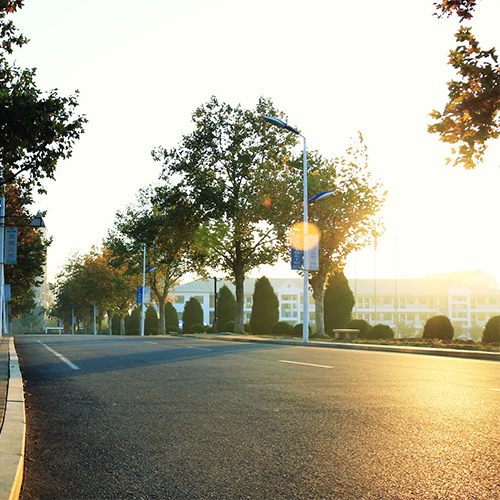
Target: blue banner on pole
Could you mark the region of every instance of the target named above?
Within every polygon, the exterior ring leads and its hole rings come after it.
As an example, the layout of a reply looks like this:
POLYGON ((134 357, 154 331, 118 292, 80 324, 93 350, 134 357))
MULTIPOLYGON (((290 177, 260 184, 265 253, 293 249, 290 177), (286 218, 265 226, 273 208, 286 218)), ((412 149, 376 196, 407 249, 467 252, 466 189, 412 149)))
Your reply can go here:
POLYGON ((142 287, 137 287, 137 298, 136 302, 139 304, 142 304, 143 298, 143 294, 142 287))
POLYGON ((294 270, 302 270, 303 266, 303 252, 300 250, 296 249, 292 247, 291 252, 291 269, 294 270))

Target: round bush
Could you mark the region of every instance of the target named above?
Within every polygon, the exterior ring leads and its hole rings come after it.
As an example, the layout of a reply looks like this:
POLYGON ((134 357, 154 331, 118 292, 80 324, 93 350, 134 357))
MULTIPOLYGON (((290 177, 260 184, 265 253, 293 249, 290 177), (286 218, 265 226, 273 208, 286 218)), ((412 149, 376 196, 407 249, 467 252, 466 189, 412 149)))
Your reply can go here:
POLYGON ((279 321, 273 325, 271 332, 272 335, 277 336, 286 336, 290 335, 292 331, 292 326, 288 323, 283 321, 279 321))
MULTIPOLYGON (((294 326, 291 332, 291 336, 296 337, 302 337, 303 333, 303 323, 299 323, 295 325, 294 326)), ((311 335, 311 326, 309 325, 308 331, 309 329, 309 335, 311 335)))
POLYGON ((244 326, 244 332, 247 333, 251 333, 251 328, 250 323, 245 323, 244 326))
POLYGON ((189 333, 193 334, 196 333, 204 333, 205 331, 205 326, 202 324, 193 324, 190 328, 189 333))
POLYGON ((366 321, 362 319, 353 319, 348 322, 346 326, 347 329, 356 329, 360 331, 358 338, 363 339, 367 338, 368 331, 370 330, 370 324, 366 321))
POLYGON ((487 343, 500 342, 500 316, 495 316, 490 318, 486 324, 482 337, 482 342, 487 343))
POLYGON ((378 324, 370 328, 367 335, 367 339, 390 339, 394 338, 394 333, 390 326, 383 324, 378 324))
POLYGON ((235 321, 229 321, 225 324, 224 328, 224 332, 234 333, 235 325, 235 321))
POLYGON ((450 320, 447 316, 442 315, 438 315, 428 319, 425 324, 423 333, 422 338, 445 340, 449 339, 453 339, 454 333, 454 329, 452 324, 450 320))

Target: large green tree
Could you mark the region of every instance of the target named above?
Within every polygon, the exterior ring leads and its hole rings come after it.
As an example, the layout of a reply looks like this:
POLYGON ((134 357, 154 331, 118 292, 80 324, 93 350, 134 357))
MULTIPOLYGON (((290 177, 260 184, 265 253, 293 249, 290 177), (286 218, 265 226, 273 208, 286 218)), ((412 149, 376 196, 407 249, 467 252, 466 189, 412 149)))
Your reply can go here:
MULTIPOLYGON (((324 336, 324 291, 327 278, 335 272, 343 269, 348 255, 372 242, 373 236, 379 234, 381 225, 379 213, 385 200, 386 193, 380 183, 372 178, 368 168, 367 148, 360 133, 359 138, 348 148, 345 155, 334 160, 327 160, 314 151, 308 155, 308 185, 309 197, 322 192, 332 191, 330 195, 316 202, 309 204, 309 222, 315 225, 320 235, 319 250, 319 270, 309 272, 309 283, 313 291, 316 313, 316 331, 318 336, 324 336)), ((296 221, 302 220, 301 204, 296 203, 290 214, 296 221)), ((294 190, 290 189, 286 195, 296 198, 301 185, 297 184, 294 190)), ((295 160, 296 164, 302 160, 295 160)))
POLYGON ((296 139, 292 134, 281 134, 273 127, 268 127, 262 119, 264 115, 282 116, 269 99, 261 98, 253 111, 223 103, 212 97, 207 103, 201 106, 193 113, 194 131, 184 136, 177 147, 172 149, 158 148, 153 152, 154 157, 163 163, 163 180, 181 193, 183 201, 194 207, 204 223, 207 250, 212 254, 211 264, 226 273, 235 284, 237 306, 235 324, 235 332, 243 332, 244 312, 244 278, 250 271, 261 265, 275 263, 284 240, 284 228, 272 219, 277 215, 272 206, 280 200, 273 194, 285 192, 286 179, 284 166, 296 139))
MULTIPOLYGON (((500 67, 495 49, 483 50, 473 34, 471 27, 461 26, 456 36, 458 46, 450 52, 449 63, 457 72, 458 78, 448 83, 448 100, 443 111, 432 111, 431 116, 435 122, 429 125, 429 132, 438 134, 442 141, 453 145, 452 151, 454 166, 461 164, 467 169, 473 169, 482 159, 487 147, 487 141, 498 138, 500 134, 500 67)), ((436 4, 440 16, 457 15, 461 21, 471 21, 476 3, 476 0, 444 0, 436 4)))
POLYGON ((187 273, 201 273, 207 255, 198 238, 198 221, 193 210, 176 195, 169 185, 157 188, 151 187, 139 191, 135 204, 129 205, 126 210, 117 212, 113 228, 109 232, 104 245, 111 250, 115 265, 127 265, 131 275, 135 276, 137 286, 142 286, 143 260, 144 245, 146 246, 147 268, 156 268, 146 274, 147 283, 152 289, 152 296, 159 308, 159 334, 166 334, 165 307, 169 295, 180 278, 187 273), (165 199, 171 200, 172 204, 164 203, 165 199))
POLYGON ((0 176, 0 186, 16 181, 26 187, 38 186, 39 191, 43 191, 42 182, 45 177, 53 180, 58 159, 70 157, 74 143, 81 135, 86 119, 82 116, 75 116, 75 109, 78 104, 76 95, 68 97, 60 97, 55 89, 45 93, 38 89, 35 83, 35 69, 23 69, 16 66, 11 60, 15 47, 22 47, 28 40, 18 32, 12 22, 5 17, 23 6, 23 0, 1 0, 0 5, 0 164, 3 170, 0 176))
POLYGON ((47 249, 51 242, 50 238, 45 240, 40 230, 30 226, 32 218, 27 209, 33 202, 31 195, 28 191, 17 184, 5 185, 6 216, 6 225, 18 227, 17 256, 17 264, 5 265, 5 283, 11 285, 11 296, 12 316, 16 318, 23 314, 30 314, 36 306, 35 295, 35 287, 42 286, 47 249))

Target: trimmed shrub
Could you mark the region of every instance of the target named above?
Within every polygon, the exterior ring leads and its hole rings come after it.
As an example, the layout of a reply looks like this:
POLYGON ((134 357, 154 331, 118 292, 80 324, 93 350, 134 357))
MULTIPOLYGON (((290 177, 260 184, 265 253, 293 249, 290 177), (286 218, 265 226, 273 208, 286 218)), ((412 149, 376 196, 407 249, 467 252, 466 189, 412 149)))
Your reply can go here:
POLYGON ((229 321, 225 324, 223 332, 227 332, 230 333, 234 333, 235 325, 235 321, 229 321))
POLYGON ((199 301, 195 297, 191 297, 187 302, 184 309, 183 316, 183 333, 189 333, 192 325, 199 324, 203 324, 203 310, 199 301))
POLYGON ((131 312, 125 319, 125 323, 126 335, 139 335, 140 333, 141 307, 135 307, 131 312))
POLYGON ((153 306, 149 306, 146 311, 145 316, 145 335, 158 335, 159 321, 157 313, 153 306))
POLYGON ((394 333, 390 326, 383 324, 378 324, 372 327, 371 327, 367 334, 367 339, 390 339, 394 338, 394 333))
MULTIPOLYGON (((229 331, 225 329, 227 323, 235 320, 236 310, 236 300, 233 294, 229 288, 225 285, 221 287, 218 293, 217 304, 217 322, 219 331, 229 331), (224 330, 220 330, 223 326, 224 330)), ((233 328, 231 332, 235 329, 233 328)))
POLYGON ((166 333, 173 332, 179 332, 179 320, 177 311, 171 302, 166 302, 164 312, 165 313, 166 333))
POLYGON ((348 322, 346 326, 347 329, 355 329, 359 330, 360 334, 359 332, 358 338, 362 339, 366 339, 369 331, 371 327, 369 323, 366 321, 362 319, 353 319, 348 322))
MULTIPOLYGON (((291 336, 301 338, 303 334, 303 323, 298 323, 292 327, 291 336)), ((309 335, 311 335, 311 326, 309 325, 308 331, 309 329, 309 335)))
POLYGON ((329 334, 335 329, 344 329, 351 318, 352 313, 355 303, 355 299, 352 291, 349 286, 349 282, 342 271, 340 271, 331 276, 328 281, 325 291, 324 300, 324 314, 325 332, 329 334))
POLYGON ((453 339, 454 333, 454 329, 452 324, 450 320, 447 316, 442 315, 438 315, 430 318, 425 322, 422 338, 435 339, 445 340, 448 339, 453 339))
POLYGON ((486 324, 483 332, 482 339, 482 343, 487 343, 500 342, 500 316, 495 316, 490 318, 486 324))
POLYGON ((190 328, 189 333, 193 334, 198 333, 205 333, 205 326, 202 324, 192 324, 190 328))
POLYGON ((244 326, 244 332, 246 333, 250 333, 252 332, 251 328, 250 323, 245 323, 244 326))
POLYGON ((254 289, 252 310, 250 320, 251 329, 254 334, 261 335, 271 335, 272 326, 279 320, 279 300, 268 278, 264 276, 256 280, 254 289))
POLYGON ((283 321, 279 321, 274 324, 271 331, 271 334, 275 336, 288 336, 291 334, 292 330, 292 326, 288 323, 283 321))

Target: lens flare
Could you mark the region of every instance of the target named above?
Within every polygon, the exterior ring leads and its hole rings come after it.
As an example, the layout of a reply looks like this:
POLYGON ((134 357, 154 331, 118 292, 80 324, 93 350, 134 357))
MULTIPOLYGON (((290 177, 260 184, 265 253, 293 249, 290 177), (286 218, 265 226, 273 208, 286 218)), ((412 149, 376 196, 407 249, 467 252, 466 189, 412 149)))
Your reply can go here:
POLYGON ((307 223, 307 225, 302 221, 291 226, 288 234, 290 241, 292 247, 297 250, 309 250, 317 245, 320 237, 320 230, 314 223, 307 223))

